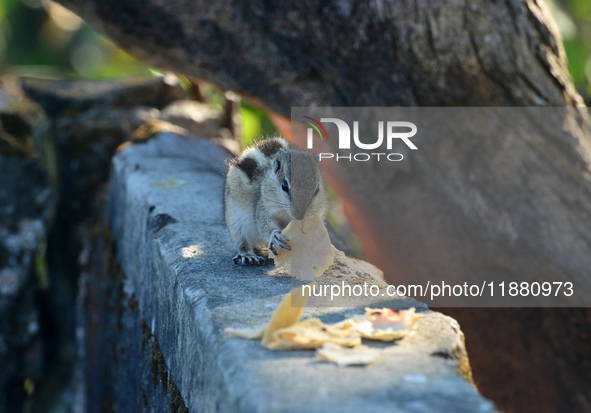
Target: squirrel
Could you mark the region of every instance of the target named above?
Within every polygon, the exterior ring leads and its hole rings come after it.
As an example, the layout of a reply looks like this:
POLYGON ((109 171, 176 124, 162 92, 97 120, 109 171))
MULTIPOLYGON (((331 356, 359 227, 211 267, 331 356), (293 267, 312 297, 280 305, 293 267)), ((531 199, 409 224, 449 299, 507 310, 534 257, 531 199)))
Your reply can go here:
POLYGON ((226 223, 238 252, 233 258, 234 264, 249 265, 263 265, 267 256, 264 246, 276 255, 276 248, 289 250, 288 239, 280 233, 292 220, 304 220, 317 214, 323 220, 327 205, 326 185, 319 168, 319 161, 310 153, 291 145, 282 138, 264 139, 246 150, 230 164, 224 187, 224 212, 226 223))

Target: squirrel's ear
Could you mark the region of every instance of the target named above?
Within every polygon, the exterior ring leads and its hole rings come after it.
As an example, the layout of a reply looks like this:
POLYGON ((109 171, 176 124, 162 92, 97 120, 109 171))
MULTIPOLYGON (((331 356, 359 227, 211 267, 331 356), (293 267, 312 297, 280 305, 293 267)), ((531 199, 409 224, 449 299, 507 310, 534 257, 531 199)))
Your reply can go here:
POLYGON ((285 160, 287 155, 286 151, 282 148, 280 148, 275 157, 273 163, 275 172, 277 173, 281 167, 281 163, 285 160))
POLYGON ((314 157, 316 162, 316 163, 320 163, 320 158, 319 154, 314 157))

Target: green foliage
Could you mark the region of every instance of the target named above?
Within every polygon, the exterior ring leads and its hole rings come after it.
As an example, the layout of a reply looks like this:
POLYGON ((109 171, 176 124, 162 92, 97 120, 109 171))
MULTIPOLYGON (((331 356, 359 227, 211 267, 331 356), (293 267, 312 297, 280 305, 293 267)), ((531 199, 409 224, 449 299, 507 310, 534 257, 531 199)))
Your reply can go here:
POLYGON ((578 91, 584 98, 588 105, 591 105, 591 0, 552 0, 549 4, 558 25, 563 38, 563 42, 569 64, 569 70, 578 91))
POLYGON ((48 0, 0 0, 0 74, 6 75, 46 77, 73 77, 96 78, 114 77, 149 73, 149 66, 132 58, 109 41, 95 32, 79 18, 61 6, 48 0))
POLYGON ((241 105, 242 133, 242 143, 243 147, 248 146, 263 138, 279 136, 279 134, 265 111, 255 106, 243 101, 241 105))

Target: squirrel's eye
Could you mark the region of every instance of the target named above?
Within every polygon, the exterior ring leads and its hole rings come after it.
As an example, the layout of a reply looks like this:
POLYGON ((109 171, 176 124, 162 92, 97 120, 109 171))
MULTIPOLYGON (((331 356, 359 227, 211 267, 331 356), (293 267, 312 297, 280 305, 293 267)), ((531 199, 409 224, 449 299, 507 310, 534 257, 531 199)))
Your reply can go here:
POLYGON ((289 186, 287 180, 284 180, 281 185, 281 188, 284 192, 289 193, 289 186))
POLYGON ((314 196, 316 196, 319 192, 319 187, 318 185, 315 191, 314 196))

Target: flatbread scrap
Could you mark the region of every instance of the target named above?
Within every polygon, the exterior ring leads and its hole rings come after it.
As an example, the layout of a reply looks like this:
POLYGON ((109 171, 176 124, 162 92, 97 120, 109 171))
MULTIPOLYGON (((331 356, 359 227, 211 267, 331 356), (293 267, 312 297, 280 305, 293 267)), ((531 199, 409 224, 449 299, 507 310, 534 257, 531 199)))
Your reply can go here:
POLYGON ((224 332, 240 338, 255 340, 253 339, 263 339, 266 333, 269 329, 274 330, 278 328, 290 326, 299 322, 300 317, 308 297, 303 295, 302 288, 297 288, 284 299, 273 315, 268 326, 264 327, 259 327, 225 328, 224 332))
POLYGON ((304 221, 295 220, 290 222, 286 228, 281 233, 289 239, 290 251, 279 250, 276 255, 270 252, 270 257, 274 259, 277 266, 282 266, 288 269, 294 277, 305 281, 310 280, 323 274, 333 262, 334 253, 327 230, 319 216, 315 215, 304 221))
POLYGON ((302 288, 300 287, 293 290, 282 302, 273 315, 262 339, 262 346, 269 347, 274 341, 273 333, 279 329, 291 326, 299 322, 303 309, 309 296, 304 295, 302 288))
POLYGON ((316 351, 316 357, 321 360, 334 363, 340 366, 363 365, 368 365, 373 363, 379 359, 380 352, 363 345, 351 348, 347 348, 327 341, 323 346, 316 351))
POLYGON ((273 335, 274 341, 269 344, 268 348, 276 350, 301 349, 310 349, 322 347, 326 343, 332 343, 336 345, 350 347, 361 345, 361 340, 360 336, 356 331, 350 330, 344 330, 327 325, 323 323, 318 318, 309 318, 289 327, 276 330, 273 335))
POLYGON ((258 339, 262 339, 266 330, 266 327, 260 328, 244 327, 246 328, 225 328, 224 332, 235 336, 241 338, 253 340, 258 339))
POLYGON ((407 335, 414 327, 416 323, 422 316, 422 314, 416 314, 414 307, 408 310, 395 310, 387 308, 379 309, 365 308, 366 314, 363 316, 354 316, 334 325, 334 326, 344 330, 348 329, 358 332, 362 338, 384 341, 392 341, 401 339, 407 335))

